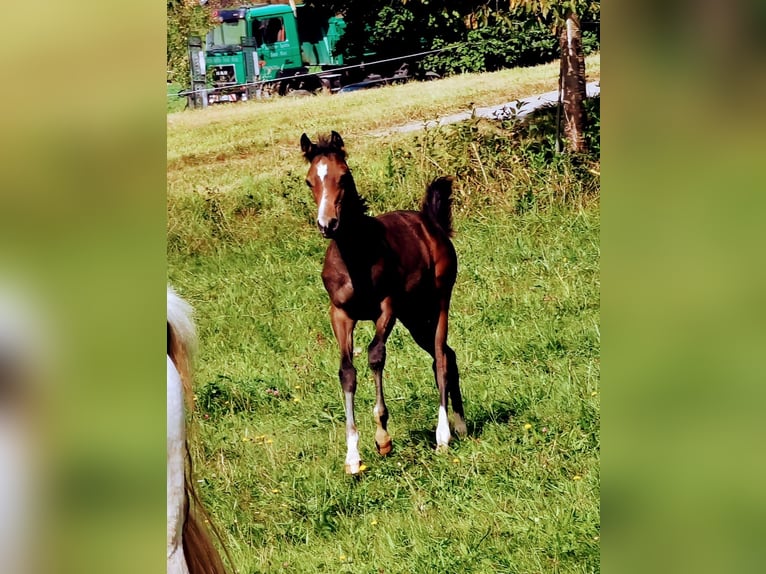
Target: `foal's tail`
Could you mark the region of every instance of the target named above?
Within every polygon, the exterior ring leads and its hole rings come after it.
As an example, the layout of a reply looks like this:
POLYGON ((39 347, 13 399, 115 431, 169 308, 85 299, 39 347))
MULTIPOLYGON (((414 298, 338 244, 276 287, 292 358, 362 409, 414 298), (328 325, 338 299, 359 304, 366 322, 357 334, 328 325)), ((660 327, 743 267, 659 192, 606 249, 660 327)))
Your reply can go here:
MULTIPOLYGON (((227 574, 221 556, 212 542, 209 531, 203 524, 203 520, 213 528, 223 547, 221 538, 201 504, 195 490, 190 457, 187 447, 184 484, 185 504, 185 513, 182 530, 183 551, 189 574, 227 574)), ((167 291, 167 353, 176 367, 181 379, 185 398, 188 408, 193 408, 191 376, 191 367, 193 355, 196 350, 197 338, 190 305, 176 294, 172 288, 168 286, 167 291)))
POLYGON ((449 236, 453 235, 451 210, 452 200, 452 187, 453 179, 450 177, 440 177, 433 180, 426 190, 426 195, 422 207, 422 212, 428 220, 444 231, 449 236))

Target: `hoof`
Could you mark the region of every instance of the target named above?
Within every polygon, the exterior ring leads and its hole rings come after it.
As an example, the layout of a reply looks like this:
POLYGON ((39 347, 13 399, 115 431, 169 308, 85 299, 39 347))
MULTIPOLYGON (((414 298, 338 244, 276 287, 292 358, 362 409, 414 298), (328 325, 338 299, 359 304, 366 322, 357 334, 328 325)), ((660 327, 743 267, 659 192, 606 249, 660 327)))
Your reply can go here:
POLYGON ((376 448, 378 452, 381 456, 386 456, 391 452, 392 448, 392 441, 389 439, 388 441, 382 444, 374 443, 376 444, 376 448))
POLYGON ((381 456, 384 456, 391 452, 392 448, 392 441, 390 436, 387 431, 379 427, 375 435, 375 445, 378 452, 381 456))
POLYGON ((439 453, 443 454, 448 452, 449 448, 448 444, 437 444, 436 448, 436 452, 439 453))
POLYGON ((345 465, 345 470, 346 474, 352 475, 356 475, 359 474, 360 470, 360 462, 356 462, 351 464, 347 463, 345 465))
POLYGON ((467 430, 466 423, 461 419, 457 420, 456 418, 454 425, 454 429, 455 433, 461 437, 466 436, 467 430))

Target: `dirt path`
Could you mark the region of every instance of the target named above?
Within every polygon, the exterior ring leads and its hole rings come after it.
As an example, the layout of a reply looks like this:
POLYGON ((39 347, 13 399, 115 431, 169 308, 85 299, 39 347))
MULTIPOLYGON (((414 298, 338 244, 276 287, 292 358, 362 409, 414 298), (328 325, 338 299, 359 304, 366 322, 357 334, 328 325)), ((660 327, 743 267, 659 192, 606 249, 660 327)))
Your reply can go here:
MULTIPOLYGON (((473 116, 498 120, 506 119, 514 115, 520 118, 539 108, 557 103, 559 91, 555 90, 543 94, 488 107, 478 107, 473 109, 473 116)), ((426 122, 411 122, 400 126, 369 132, 374 136, 384 136, 394 133, 405 133, 452 124, 470 119, 472 115, 472 111, 467 111, 440 117, 426 122)), ((600 80, 586 84, 587 97, 594 97, 600 94, 600 80)))

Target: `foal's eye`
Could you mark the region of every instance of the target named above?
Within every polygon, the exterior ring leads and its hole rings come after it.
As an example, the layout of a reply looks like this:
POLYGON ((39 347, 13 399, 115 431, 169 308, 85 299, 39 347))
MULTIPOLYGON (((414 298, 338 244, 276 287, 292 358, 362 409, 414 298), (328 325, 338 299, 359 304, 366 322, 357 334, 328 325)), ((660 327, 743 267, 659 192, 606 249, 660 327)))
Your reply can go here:
POLYGON ((310 182, 307 178, 305 181, 306 185, 310 188, 312 187, 310 182))

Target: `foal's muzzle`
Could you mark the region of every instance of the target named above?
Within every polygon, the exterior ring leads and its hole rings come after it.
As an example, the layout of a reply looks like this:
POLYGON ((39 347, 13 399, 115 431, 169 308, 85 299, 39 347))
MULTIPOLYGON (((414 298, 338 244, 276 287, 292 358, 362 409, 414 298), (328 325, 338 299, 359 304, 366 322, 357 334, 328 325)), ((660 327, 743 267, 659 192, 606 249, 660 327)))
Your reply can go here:
POLYGON ((339 223, 339 219, 333 218, 326 225, 322 225, 318 220, 317 223, 318 227, 321 233, 324 238, 332 238, 336 233, 338 229, 339 223))

